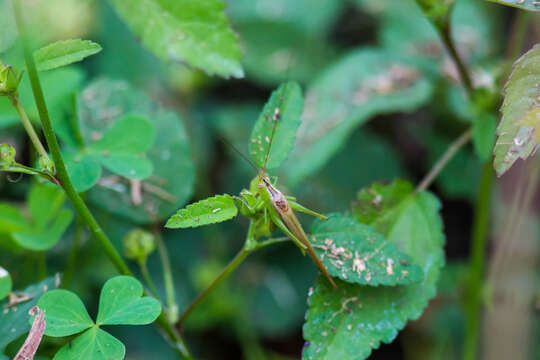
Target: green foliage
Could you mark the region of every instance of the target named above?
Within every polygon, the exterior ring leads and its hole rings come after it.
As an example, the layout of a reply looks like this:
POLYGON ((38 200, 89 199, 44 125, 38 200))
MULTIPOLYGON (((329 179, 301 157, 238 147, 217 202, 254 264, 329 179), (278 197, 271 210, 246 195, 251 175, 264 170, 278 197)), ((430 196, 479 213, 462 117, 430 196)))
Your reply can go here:
POLYGON ((12 282, 10 274, 5 269, 0 266, 0 301, 7 297, 10 292, 11 292, 12 286, 12 282))
POLYGON ((25 299, 18 303, 14 304, 10 304, 8 299, 4 299, 4 301, 0 301, 0 307, 3 311, 0 311, 0 335, 0 355, 7 345, 18 338, 25 333, 29 331, 30 327, 28 320, 29 316, 28 313, 37 303, 40 296, 48 291, 56 288, 59 284, 59 279, 55 278, 48 278, 40 282, 29 286, 23 290, 15 292, 22 298, 25 299))
POLYGON ((183 62, 203 70, 209 74, 217 74, 227 78, 231 76, 239 78, 243 77, 243 71, 240 64, 241 52, 237 42, 237 37, 231 29, 223 12, 224 4, 222 0, 211 0, 203 2, 176 1, 170 0, 136 0, 128 3, 122 0, 110 0, 112 4, 122 19, 129 25, 131 29, 154 54, 163 60, 179 63, 183 62))
POLYGON ((28 219, 16 208, 6 204, 0 207, 0 218, 5 221, 4 226, 0 229, 0 233, 4 233, 11 237, 18 246, 28 250, 37 251, 47 250, 55 246, 67 229, 73 218, 73 211, 66 209, 60 209, 65 200, 65 196, 63 191, 51 185, 45 184, 41 185, 34 185, 28 195, 27 201, 30 215, 30 219, 28 219))
POLYGON ((262 168, 269 169, 278 167, 287 157, 293 146, 297 130, 300 124, 300 118, 303 108, 303 100, 300 86, 296 83, 290 82, 281 85, 277 90, 273 92, 269 100, 265 105, 257 121, 253 127, 250 140, 249 149, 252 158, 257 165, 262 168))
POLYGON ((196 227, 220 222, 228 220, 236 216, 238 212, 234 199, 230 196, 226 194, 224 195, 219 195, 191 204, 180 210, 167 221, 166 228, 181 228, 196 227))
POLYGON ((514 163, 518 158, 525 159, 531 155, 540 143, 540 101, 539 96, 540 70, 540 45, 537 44, 515 62, 512 72, 505 86, 505 99, 501 110, 502 118, 497 129, 498 136, 494 151, 494 166, 498 176, 503 175, 514 163))
POLYGON ((151 161, 145 155, 153 145, 155 134, 154 126, 144 115, 134 114, 128 114, 117 119, 109 128, 102 132, 95 132, 91 135, 97 139, 75 153, 69 155, 67 165, 70 174, 75 188, 80 192, 86 191, 96 184, 101 175, 101 170, 95 167, 100 164, 113 173, 128 179, 141 180, 147 178, 152 174, 153 168, 151 161), (82 161, 83 166, 76 166, 82 161))
POLYGON ((497 3, 501 4, 518 8, 522 10, 533 11, 540 11, 540 4, 534 0, 525 0, 521 1, 509 0, 487 0, 497 3))
POLYGON ((475 151, 477 155, 482 161, 486 161, 490 158, 495 142, 495 132, 497 125, 497 121, 494 115, 488 113, 484 113, 475 120, 473 124, 473 142, 475 151))
MULTIPOLYGON (((0 28, 3 30, 0 34, 0 53, 1 53, 8 49, 12 45, 15 40, 17 36, 17 32, 14 19, 10 16, 0 16, 0 28)), ((7 0, 0 0, 0 14, 9 14, 13 13, 11 1, 7 0)))
POLYGON ((318 220, 312 225, 311 241, 319 257, 331 275, 337 277, 346 282, 372 286, 385 285, 389 286, 400 285, 406 285, 422 281, 423 276, 422 269, 412 263, 410 257, 400 252, 393 243, 386 241, 382 235, 376 232, 370 227, 359 223, 353 218, 336 214, 331 216, 327 220, 318 220))
POLYGON ((371 188, 363 190, 358 195, 359 201, 355 206, 355 215, 360 222, 372 226, 399 249, 410 256, 413 261, 424 269, 424 279, 421 283, 394 287, 367 287, 338 281, 339 287, 337 291, 319 278, 308 300, 309 307, 304 328, 304 336, 307 342, 303 355, 303 359, 364 359, 382 342, 387 343, 393 340, 408 320, 417 319, 422 313, 429 300, 435 295, 440 269, 444 263, 442 224, 438 214, 440 203, 433 195, 425 192, 413 195, 411 185, 400 180, 386 186, 375 184, 371 188))
MULTIPOLYGON (((110 180, 102 186, 96 186, 87 193, 88 198, 92 203, 113 213, 129 218, 138 223, 146 223, 164 219, 186 202, 192 193, 195 172, 188 139, 185 129, 178 115, 162 109, 144 94, 123 82, 100 79, 90 84, 81 94, 80 107, 80 128, 86 144, 92 143, 94 134, 101 134, 112 129, 114 124, 128 114, 140 114, 151 120, 154 136, 142 132, 150 132, 148 125, 140 120, 140 125, 125 123, 120 130, 126 131, 125 140, 117 139, 119 143, 129 142, 140 150, 148 145, 150 138, 154 139, 144 158, 136 156, 122 157, 122 161, 126 160, 126 164, 132 165, 151 162, 153 169, 151 176, 141 181, 141 204, 134 204, 129 183, 123 179, 110 178, 110 173, 104 172, 103 177, 107 176, 110 180), (141 139, 130 136, 131 127, 141 139)), ((85 166, 71 167, 70 172, 79 172, 87 184, 96 177, 96 159, 86 159, 86 164, 92 164, 94 168, 85 166)), ((124 170, 118 163, 108 162, 107 166, 120 172, 124 170)))
POLYGON ((421 74, 415 65, 392 54, 377 49, 361 49, 352 52, 324 71, 309 87, 306 96, 305 106, 294 149, 285 163, 282 176, 288 184, 295 185, 307 176, 319 170, 344 144, 355 129, 374 115, 402 111, 412 111, 429 99, 431 92, 431 85, 421 74))
POLYGON ((73 63, 81 61, 85 58, 101 51, 102 49, 100 45, 89 40, 71 39, 70 40, 58 41, 41 48, 34 52, 34 57, 38 70, 42 71, 49 70, 69 65, 73 63))
POLYGON ((0 169, 6 169, 13 165, 15 163, 15 159, 16 151, 14 148, 7 144, 0 144, 0 169))
POLYGON ((117 276, 107 281, 102 288, 96 324, 92 321, 84 305, 77 295, 67 290, 54 290, 46 293, 39 299, 38 306, 44 311, 46 323, 45 335, 53 337, 61 337, 83 333, 62 347, 55 356, 56 360, 88 358, 95 359, 123 359, 125 352, 124 345, 111 335, 98 327, 102 325, 142 325, 151 323, 161 314, 161 305, 156 299, 148 297, 141 297, 143 293, 142 285, 134 278, 127 276, 117 276))

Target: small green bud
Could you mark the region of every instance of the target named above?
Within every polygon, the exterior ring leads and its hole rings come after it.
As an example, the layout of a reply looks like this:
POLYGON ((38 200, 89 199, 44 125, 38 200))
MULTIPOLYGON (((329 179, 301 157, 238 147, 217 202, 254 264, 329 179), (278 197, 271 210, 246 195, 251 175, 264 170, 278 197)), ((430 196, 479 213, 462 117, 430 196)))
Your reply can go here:
POLYGON ((147 231, 138 228, 131 231, 125 236, 123 240, 124 252, 126 258, 136 260, 141 263, 145 262, 147 257, 154 251, 156 246, 155 239, 155 235, 147 231))
POLYGON ((0 96, 12 95, 16 95, 19 84, 22 78, 22 73, 20 74, 11 66, 0 63, 0 96))
POLYGON ((6 169, 13 165, 15 161, 16 152, 14 148, 7 144, 0 144, 0 168, 6 169))
POLYGON ((55 174, 55 168, 54 164, 50 158, 44 156, 40 156, 39 161, 39 163, 40 169, 47 173, 51 174, 55 174))
POLYGON ((443 24, 450 11, 451 8, 454 3, 454 0, 417 0, 418 5, 420 6, 424 13, 435 25, 440 26, 443 24))

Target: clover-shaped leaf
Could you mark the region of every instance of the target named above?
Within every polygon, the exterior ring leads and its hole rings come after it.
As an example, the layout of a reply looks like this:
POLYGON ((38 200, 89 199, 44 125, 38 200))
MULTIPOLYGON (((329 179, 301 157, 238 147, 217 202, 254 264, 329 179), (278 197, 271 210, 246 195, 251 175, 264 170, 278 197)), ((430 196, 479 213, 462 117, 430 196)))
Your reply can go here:
POLYGON ((76 153, 67 155, 67 166, 77 191, 86 191, 97 183, 101 175, 101 169, 100 164, 112 172, 126 178, 139 180, 149 177, 153 171, 153 164, 145 155, 152 145, 155 137, 155 130, 153 124, 149 122, 145 116, 137 114, 127 114, 119 119, 109 128, 102 133, 93 134, 96 140, 76 153))
POLYGON ((125 354, 125 347, 121 342, 100 328, 101 325, 142 325, 151 323, 161 314, 161 306, 158 300, 150 297, 143 297, 143 288, 139 281, 132 277, 126 276, 117 276, 107 281, 102 288, 99 305, 99 309, 96 323, 93 322, 82 302, 76 294, 66 290, 56 290, 48 292, 40 298, 38 305, 44 312, 47 325, 45 335, 56 337, 68 336, 84 332, 59 350, 55 356, 54 360, 79 359, 99 359, 108 360, 123 359, 125 354))

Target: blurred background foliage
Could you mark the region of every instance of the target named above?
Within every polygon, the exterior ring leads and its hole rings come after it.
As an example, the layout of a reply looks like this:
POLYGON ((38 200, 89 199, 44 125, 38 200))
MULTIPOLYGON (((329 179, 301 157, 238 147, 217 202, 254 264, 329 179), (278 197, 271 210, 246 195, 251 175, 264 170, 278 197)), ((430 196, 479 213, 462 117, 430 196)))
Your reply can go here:
MULTIPOLYGON (((172 200, 148 193, 143 200, 151 209, 132 208, 128 184, 113 177, 107 170, 86 197, 103 228, 120 250, 122 238, 137 225, 146 227, 164 239, 170 252, 180 310, 184 308, 212 279, 242 245, 247 224, 243 219, 203 228, 173 231, 163 229, 163 220, 182 205, 217 193, 237 194, 254 175, 247 163, 218 139, 223 137, 246 154, 251 128, 269 94, 283 80, 297 80, 304 87, 307 108, 312 93, 314 120, 304 132, 309 133, 339 108, 346 112, 352 126, 333 140, 332 152, 294 152, 279 175, 281 183, 304 204, 323 213, 348 210, 359 189, 373 182, 404 178, 417 182, 456 137, 471 124, 470 106, 458 84, 458 76, 434 29, 414 2, 409 0, 228 0, 226 11, 243 49, 244 80, 223 80, 183 66, 163 64, 140 44, 107 1, 87 0, 32 0, 31 22, 35 27, 35 47, 60 39, 81 37, 99 42, 104 50, 81 65, 43 73, 42 80, 52 118, 66 151, 77 146, 69 128, 73 110, 73 94, 77 92, 84 137, 100 130, 108 108, 116 116, 126 109, 138 108, 156 123, 157 140, 150 153, 156 173, 172 200), (415 89, 404 95, 414 106, 369 103, 359 107, 349 103, 358 86, 386 61, 400 61, 414 68, 415 89)), ((184 329, 193 351, 205 359, 297 359, 302 345, 301 328, 306 308, 306 294, 316 275, 316 269, 287 242, 264 250, 252 257, 190 317, 184 329)), ((439 284, 439 293, 420 320, 410 323, 397 340, 373 353, 372 359, 456 359, 461 352, 464 322, 462 303, 464 264, 468 255, 472 208, 476 195, 482 164, 471 145, 460 150, 438 178, 433 189, 442 200, 447 262, 439 284)), ((458 0, 453 15, 453 35, 464 58, 473 70, 474 83, 496 89, 505 81, 501 70, 517 10, 480 0, 458 0)), ((71 287, 88 304, 96 304, 99 287, 116 272, 85 231, 71 287)), ((19 290, 43 277, 42 253, 17 249, 0 228, 0 263, 9 270, 19 290)), ((172 352, 153 327, 118 327, 110 331, 125 340, 128 359, 173 358, 172 352)), ((0 98, 0 143, 8 142, 18 149, 20 162, 33 162, 28 142, 7 100, 0 98)), ((9 11, 9 1, 0 0, 0 59, 18 67, 24 62, 9 11)), ((32 182, 30 178, 0 175, 0 201, 21 208, 32 182)), ((46 253, 47 275, 64 270, 77 228, 73 223, 55 247, 46 253)), ((37 120, 27 76, 21 86, 21 98, 31 119, 37 120)), ((160 292, 164 292, 158 255, 151 255, 147 263, 160 292)), ((526 43, 536 43, 540 37, 540 18, 532 14, 526 43)), ((540 327, 538 304, 530 310, 531 329, 540 327)), ((539 342, 529 344, 534 358, 540 355, 539 342)), ((498 185, 495 191, 502 197, 508 196, 508 189, 498 185)), ((504 202, 497 202, 493 206, 503 212, 504 202)))

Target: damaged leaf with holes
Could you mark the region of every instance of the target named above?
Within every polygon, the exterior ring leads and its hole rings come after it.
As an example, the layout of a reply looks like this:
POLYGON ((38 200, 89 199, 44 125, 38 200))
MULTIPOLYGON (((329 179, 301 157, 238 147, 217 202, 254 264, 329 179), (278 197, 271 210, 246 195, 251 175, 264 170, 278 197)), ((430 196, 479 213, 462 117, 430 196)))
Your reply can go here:
POLYGON ((398 333, 408 321, 416 319, 421 315, 428 303, 435 295, 437 282, 444 262, 442 222, 439 214, 440 204, 435 196, 427 192, 413 194, 413 188, 410 183, 398 180, 389 185, 376 184, 359 192, 357 204, 353 208, 356 219, 361 223, 371 226, 401 251, 409 255, 413 262, 423 268, 423 280, 415 284, 391 287, 370 287, 338 281, 338 290, 334 289, 320 277, 310 292, 308 300, 308 309, 303 330, 306 343, 303 353, 303 359, 321 359, 334 360, 343 359, 358 360, 365 359, 382 343, 388 343, 394 340, 398 333))
POLYGON ((399 251, 393 243, 385 240, 383 236, 370 227, 359 223, 356 219, 338 214, 330 215, 328 220, 316 220, 312 227, 312 235, 310 239, 317 254, 331 275, 337 277, 346 282, 372 286, 384 285, 388 286, 403 285, 420 282, 423 278, 423 273, 421 268, 414 264, 409 256, 399 251))
POLYGON ((498 176, 502 175, 519 159, 526 159, 536 153, 540 144, 540 44, 537 44, 515 62, 512 72, 506 84, 504 91, 505 98, 501 110, 502 118, 497 128, 497 140, 494 151, 494 166, 498 176))

